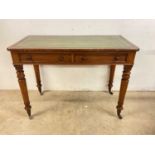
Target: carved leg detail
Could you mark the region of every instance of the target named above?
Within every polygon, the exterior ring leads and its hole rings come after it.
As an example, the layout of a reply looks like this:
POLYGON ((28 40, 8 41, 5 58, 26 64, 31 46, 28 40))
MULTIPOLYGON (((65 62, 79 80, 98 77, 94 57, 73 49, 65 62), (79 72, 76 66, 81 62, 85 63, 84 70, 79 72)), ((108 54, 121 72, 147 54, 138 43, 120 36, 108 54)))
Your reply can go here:
POLYGON ((111 90, 113 86, 113 82, 115 71, 116 65, 111 65, 110 68, 110 75, 108 87, 110 95, 111 94, 112 96, 113 92, 111 90))
POLYGON ((120 89, 119 98, 118 104, 116 108, 117 108, 117 114, 120 119, 122 119, 121 112, 123 110, 123 106, 124 100, 128 85, 131 71, 132 67, 132 65, 125 65, 124 68, 122 77, 120 89))
POLYGON ((23 68, 23 65, 14 65, 14 66, 16 70, 19 84, 22 95, 24 101, 25 109, 26 110, 29 117, 31 117, 31 107, 28 94, 26 81, 23 68))
POLYGON ((42 88, 41 80, 40 76, 39 65, 34 65, 34 68, 36 80, 39 93, 42 95, 42 89, 41 86, 42 88))

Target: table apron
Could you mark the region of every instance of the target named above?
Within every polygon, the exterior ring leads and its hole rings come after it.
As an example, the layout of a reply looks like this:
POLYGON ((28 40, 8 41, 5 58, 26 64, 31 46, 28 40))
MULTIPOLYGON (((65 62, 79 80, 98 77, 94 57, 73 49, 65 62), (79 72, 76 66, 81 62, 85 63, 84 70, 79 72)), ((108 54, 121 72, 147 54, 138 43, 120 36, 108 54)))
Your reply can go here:
POLYGON ((14 64, 51 64, 62 65, 60 64, 67 65, 88 65, 95 64, 93 65, 104 64, 133 64, 135 55, 135 52, 125 53, 126 52, 118 53, 119 52, 111 53, 97 53, 99 54, 93 53, 22 53, 12 52, 13 65, 14 64))

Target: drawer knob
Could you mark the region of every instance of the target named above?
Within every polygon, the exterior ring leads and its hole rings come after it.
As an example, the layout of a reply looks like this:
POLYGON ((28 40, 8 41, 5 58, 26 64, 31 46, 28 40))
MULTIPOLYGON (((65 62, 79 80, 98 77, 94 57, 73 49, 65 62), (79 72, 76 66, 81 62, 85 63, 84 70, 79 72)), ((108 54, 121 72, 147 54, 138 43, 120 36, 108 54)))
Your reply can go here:
POLYGON ((64 62, 64 56, 60 55, 58 59, 59 62, 64 62))
POLYGON ((26 55, 25 60, 30 61, 32 61, 32 56, 30 55, 26 55))
POLYGON ((86 61, 87 60, 85 56, 82 56, 81 58, 81 62, 86 61))
POLYGON ((115 57, 114 58, 115 61, 119 61, 121 57, 117 56, 115 57))

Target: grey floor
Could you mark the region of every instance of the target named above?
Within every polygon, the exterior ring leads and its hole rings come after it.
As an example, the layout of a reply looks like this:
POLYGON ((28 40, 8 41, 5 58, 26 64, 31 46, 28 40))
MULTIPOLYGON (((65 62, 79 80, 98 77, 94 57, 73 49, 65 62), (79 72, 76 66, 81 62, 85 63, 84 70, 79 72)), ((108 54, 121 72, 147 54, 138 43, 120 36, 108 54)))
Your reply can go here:
POLYGON ((116 115, 116 105, 118 97, 118 92, 115 92, 114 95, 110 95, 106 92, 88 92, 54 91, 49 91, 45 92, 41 97, 37 91, 30 91, 29 94, 31 102, 32 108, 32 113, 33 119, 29 120, 25 111, 23 108, 24 107, 20 92, 18 91, 0 91, 0 134, 76 134, 74 135, 81 134, 85 135, 90 134, 129 134, 155 134, 155 92, 127 92, 124 108, 122 113, 124 118, 121 120, 118 119, 116 115))

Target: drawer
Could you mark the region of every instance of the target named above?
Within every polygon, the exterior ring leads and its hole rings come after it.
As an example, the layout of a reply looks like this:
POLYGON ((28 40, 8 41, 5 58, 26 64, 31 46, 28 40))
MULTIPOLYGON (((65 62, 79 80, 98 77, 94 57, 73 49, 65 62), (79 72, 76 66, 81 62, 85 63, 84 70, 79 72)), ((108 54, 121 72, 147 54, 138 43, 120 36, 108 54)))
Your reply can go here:
POLYGON ((39 53, 35 54, 20 54, 19 56, 20 62, 27 63, 35 63, 39 62, 37 63, 52 64, 68 64, 72 63, 72 56, 69 54, 57 54, 53 53, 55 54, 48 53, 44 54, 39 53))
POLYGON ((127 62, 127 54, 118 54, 120 55, 114 54, 115 55, 111 54, 97 54, 99 55, 91 54, 87 55, 83 54, 79 55, 81 54, 77 55, 79 54, 75 55, 74 60, 75 63, 80 64, 106 64, 115 63, 119 64, 127 62))

